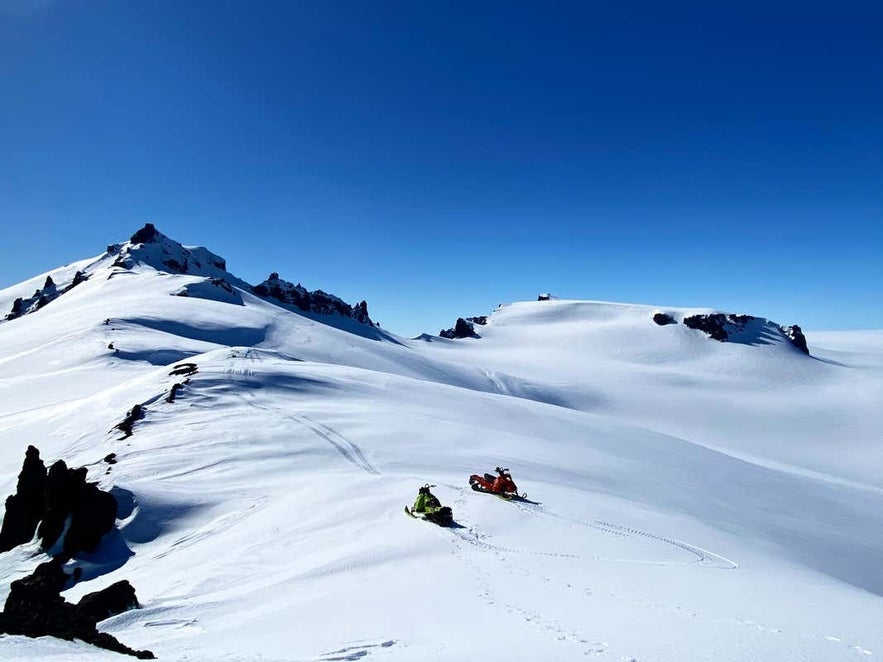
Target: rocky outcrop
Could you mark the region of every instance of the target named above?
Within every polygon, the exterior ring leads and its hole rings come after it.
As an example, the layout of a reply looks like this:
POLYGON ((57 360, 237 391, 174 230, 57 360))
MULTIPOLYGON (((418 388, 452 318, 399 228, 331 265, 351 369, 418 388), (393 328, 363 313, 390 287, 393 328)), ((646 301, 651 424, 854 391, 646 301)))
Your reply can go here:
POLYGON ((800 351, 808 355, 810 354, 808 348, 807 341, 802 331, 800 326, 796 325, 786 326, 780 328, 794 347, 800 351))
POLYGON ((69 556, 81 552, 93 552, 98 546, 103 536, 113 529, 119 507, 112 494, 100 490, 97 485, 86 481, 87 469, 83 467, 75 469, 69 469, 61 459, 50 467, 46 480, 45 507, 37 533, 41 539, 41 546, 45 549, 53 548, 63 533, 62 551, 69 556))
MULTIPOLYGON (((186 247, 163 234, 151 223, 146 223, 125 242, 106 246, 106 256, 116 269, 109 272, 108 279, 119 274, 118 269, 129 271, 142 264, 165 273, 193 276, 202 276, 204 280, 185 284, 173 294, 182 297, 193 297, 240 305, 244 305, 241 294, 250 291, 263 298, 293 306, 301 311, 324 315, 340 315, 368 326, 375 326, 369 315, 367 302, 363 300, 351 306, 339 298, 320 290, 309 291, 305 288, 280 279, 278 273, 274 273, 264 282, 253 286, 227 272, 225 259, 201 247, 186 247)), ((0 320, 12 320, 40 309, 65 292, 88 279, 90 274, 78 271, 65 288, 57 288, 51 277, 30 298, 18 297, 13 303, 11 311, 0 320)), ((107 261, 102 261, 104 269, 107 261)))
POLYGON ((682 320, 686 327, 703 331, 713 339, 723 342, 744 342, 750 344, 763 344, 765 335, 773 334, 785 339, 793 346, 805 354, 809 355, 806 339, 799 326, 795 325, 784 327, 774 322, 754 316, 719 313, 699 314, 686 317, 682 320))
POLYGON ((160 234, 152 223, 146 223, 142 228, 137 231, 130 237, 129 242, 132 244, 137 244, 152 243, 157 241, 160 235, 160 234))
POLYGON ((139 607, 134 587, 126 580, 121 580, 102 590, 84 595, 77 604, 79 611, 83 614, 97 622, 132 609, 139 607))
POLYGON ((50 275, 46 277, 42 288, 37 289, 31 297, 27 298, 20 297, 15 299, 10 312, 5 316, 5 320, 12 320, 29 313, 35 312, 89 278, 83 272, 77 271, 72 280, 67 286, 59 288, 50 275))
POLYGON ((653 321, 657 324, 661 326, 673 324, 677 323, 673 316, 667 313, 656 312, 653 317, 653 321))
POLYGON ((274 272, 266 280, 252 288, 255 295, 267 299, 271 299, 284 304, 291 305, 305 312, 315 313, 327 315, 332 314, 338 314, 355 320, 363 324, 374 325, 368 313, 367 304, 364 300, 355 306, 351 306, 338 297, 319 290, 309 291, 300 284, 296 285, 279 278, 278 273, 274 272))
POLYGON ((31 541, 35 533, 40 537, 42 549, 48 549, 56 545, 63 533, 62 550, 67 554, 94 551, 104 535, 113 529, 117 513, 117 503, 112 495, 99 489, 96 484, 86 481, 87 468, 69 469, 62 460, 55 462, 47 472, 36 448, 29 445, 18 483, 16 493, 6 500, 6 510, 0 535, 0 551, 7 551, 18 545, 31 541))
POLYGON ((683 324, 689 328, 703 331, 712 338, 719 341, 726 341, 729 336, 727 329, 728 316, 719 312, 714 314, 699 314, 686 317, 683 320, 683 324))
POLYGON ((124 434, 123 439, 127 438, 133 434, 133 429, 134 423, 144 417, 146 410, 141 404, 136 403, 127 413, 127 414, 123 421, 116 425, 115 428, 121 430, 124 434))
POLYGON ((98 632, 96 625, 100 620, 137 606, 134 590, 125 582, 123 588, 116 585, 95 594, 86 595, 77 606, 67 602, 59 595, 72 577, 64 572, 62 557, 38 565, 31 575, 12 582, 8 596, 0 616, 0 633, 33 637, 52 636, 71 641, 77 639, 107 650, 134 656, 139 659, 156 659, 151 651, 137 651, 126 646, 111 635, 98 632))
POLYGON ((47 471, 44 464, 40 458, 38 449, 33 446, 28 446, 22 470, 19 474, 16 493, 6 499, 4 521, 0 530, 0 552, 5 552, 17 546, 31 541, 36 533, 37 527, 44 514, 47 471))
POLYGON ((463 318, 458 318, 454 326, 448 329, 440 331, 439 336, 443 338, 452 339, 475 338, 481 337, 474 331, 474 323, 463 318))
POLYGON ((36 531, 44 550, 60 547, 61 551, 49 561, 39 565, 31 575, 13 582, 0 617, 0 633, 33 637, 52 636, 70 640, 78 639, 105 649, 145 659, 154 659, 152 652, 132 650, 108 634, 97 632, 96 623, 108 617, 139 606, 134 589, 127 581, 120 581, 100 591, 88 594, 76 605, 66 602, 59 593, 81 577, 81 570, 77 567, 71 576, 64 571, 64 564, 80 552, 95 552, 104 535, 113 529, 118 511, 116 498, 86 480, 87 468, 69 469, 61 459, 54 463, 47 472, 36 448, 29 445, 15 495, 9 497, 0 537, 5 542, 0 552, 30 541, 36 531))
POLYGON ((212 278, 222 278, 226 272, 226 260, 201 247, 186 247, 159 232, 151 222, 147 224, 132 235, 127 243, 107 246, 107 255, 117 255, 112 266, 129 270, 139 263, 149 265, 156 269, 181 274, 206 276, 212 278))

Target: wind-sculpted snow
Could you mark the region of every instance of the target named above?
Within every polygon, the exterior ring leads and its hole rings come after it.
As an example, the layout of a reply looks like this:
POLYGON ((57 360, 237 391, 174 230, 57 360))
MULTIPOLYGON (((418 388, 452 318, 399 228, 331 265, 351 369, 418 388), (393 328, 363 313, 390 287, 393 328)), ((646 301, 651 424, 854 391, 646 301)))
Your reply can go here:
MULTIPOLYGON (((744 342, 717 342, 680 321, 716 311, 553 299, 501 306, 478 327, 480 338, 409 340, 346 316, 292 310, 255 295, 242 281, 224 277, 232 292, 210 280, 220 276, 159 270, 150 264, 166 245, 147 234, 130 244, 158 252, 114 267, 124 250, 49 273, 62 284, 80 270, 93 275, 34 314, 0 324, 0 489, 12 494, 27 444, 89 470, 119 502, 117 526, 94 557, 79 559, 85 579, 64 594, 71 603, 124 577, 137 587, 141 608, 103 621, 100 627, 132 647, 153 650, 160 659, 369 660, 453 660, 500 656, 529 660, 658 660, 663 662, 773 660, 848 662, 883 655, 883 592, 878 565, 883 548, 883 412, 883 346, 878 333, 806 334, 814 359, 796 351, 776 329, 746 323, 744 342), (533 503, 509 502, 468 489, 467 476, 507 465, 533 503), (401 514, 427 481, 462 528, 444 529, 401 514), (127 439, 116 427, 137 404, 143 408, 127 439), (663 310, 677 323, 657 324, 652 317, 663 310)), ((0 644, 3 659, 111 660, 82 644, 6 637, 0 644)), ((11 581, 28 573, 39 550, 33 541, 0 555, 0 600, 11 581)), ((47 275, 0 293, 9 301, 42 285, 47 275)))

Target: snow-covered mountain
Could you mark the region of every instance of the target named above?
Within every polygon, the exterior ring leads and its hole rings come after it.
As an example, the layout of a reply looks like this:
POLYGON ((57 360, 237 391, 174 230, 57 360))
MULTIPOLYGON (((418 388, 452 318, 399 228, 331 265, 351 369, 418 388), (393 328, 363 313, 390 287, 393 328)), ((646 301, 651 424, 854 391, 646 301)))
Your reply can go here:
MULTIPOLYGON (((405 339, 372 323, 364 301, 352 306, 336 297, 284 281, 276 274, 254 286, 229 273, 225 260, 205 249, 185 247, 148 226, 106 252, 0 291, 0 385, 0 494, 13 494, 28 445, 37 446, 42 460, 81 468, 118 502, 116 527, 93 553, 78 553, 65 565, 72 578, 62 594, 70 603, 125 578, 134 586, 141 607, 101 621, 98 628, 130 646, 169 660, 460 660, 502 655, 516 660, 868 660, 883 655, 883 443, 883 332, 806 333, 809 355, 800 348, 801 329, 719 311, 556 299, 513 303, 468 321, 470 332, 405 339), (508 502, 469 490, 467 477, 506 465, 531 502, 508 502), (448 529, 405 517, 401 510, 428 481, 460 526, 448 529), (135 409, 129 437, 116 427, 135 409)), ((4 635, 0 637, 0 659, 117 660, 126 658, 81 642, 4 635)), ((37 539, 0 554, 0 597, 49 557, 37 539)))

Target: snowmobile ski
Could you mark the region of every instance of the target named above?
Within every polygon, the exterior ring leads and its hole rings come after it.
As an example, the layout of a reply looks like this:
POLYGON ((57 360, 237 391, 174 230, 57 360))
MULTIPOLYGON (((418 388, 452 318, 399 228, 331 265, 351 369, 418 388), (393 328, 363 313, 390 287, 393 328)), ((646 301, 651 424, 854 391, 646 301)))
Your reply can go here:
POLYGON ((428 518, 424 515, 416 514, 407 506, 404 507, 405 512, 409 517, 429 522, 443 528, 462 528, 452 519, 447 522, 441 522, 431 518, 428 518))

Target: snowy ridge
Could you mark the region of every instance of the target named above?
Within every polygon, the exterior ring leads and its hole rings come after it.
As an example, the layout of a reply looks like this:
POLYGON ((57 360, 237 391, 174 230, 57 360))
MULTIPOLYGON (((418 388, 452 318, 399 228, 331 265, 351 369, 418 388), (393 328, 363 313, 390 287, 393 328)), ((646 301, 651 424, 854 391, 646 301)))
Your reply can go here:
MULTIPOLYGON (((810 357, 765 323, 746 321, 744 342, 718 342, 679 320, 717 311, 554 299, 503 305, 477 327, 480 338, 409 340, 344 315, 290 309, 255 294, 206 249, 185 248, 158 234, 49 274, 62 287, 80 270, 90 277, 33 314, 0 324, 0 489, 11 495, 27 444, 37 445, 43 457, 82 467, 121 504, 116 527, 96 553, 71 560, 83 577, 63 594, 70 602, 125 577, 135 586, 141 607, 102 621, 98 626, 134 648, 153 650, 159 659, 282 660, 452 660, 497 655, 529 660, 819 660, 871 660, 883 654, 883 588, 878 567, 883 544, 883 413, 883 346, 877 333, 808 334, 810 357), (468 489, 467 476, 504 463, 533 503, 506 502, 468 489), (462 528, 443 529, 402 516, 402 509, 428 481, 462 528), (144 409, 127 439, 115 428, 136 403, 144 409), (663 311, 679 321, 662 326, 652 319, 663 311)), ((2 659, 118 660, 122 657, 78 642, 1 636, 2 659)), ((34 542, 0 555, 0 598, 45 556, 34 542)), ((42 285, 46 275, 0 292, 0 303, 42 285)))

